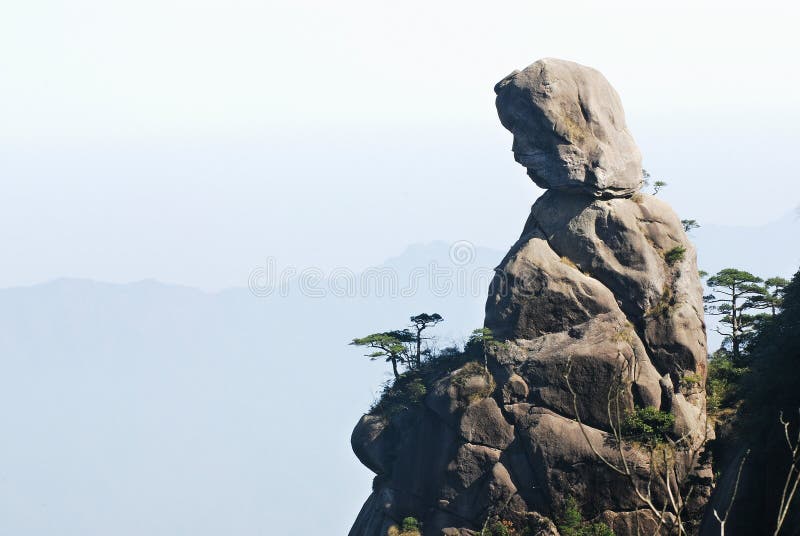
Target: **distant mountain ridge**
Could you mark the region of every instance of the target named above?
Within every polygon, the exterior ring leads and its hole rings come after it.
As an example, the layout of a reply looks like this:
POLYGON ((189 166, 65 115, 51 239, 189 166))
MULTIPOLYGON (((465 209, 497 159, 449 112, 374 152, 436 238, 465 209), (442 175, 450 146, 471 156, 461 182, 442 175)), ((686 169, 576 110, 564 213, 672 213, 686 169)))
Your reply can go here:
MULTIPOLYGON (((56 532, 65 536, 96 534, 172 536, 177 533, 256 535, 270 530, 292 533, 295 521, 281 516, 287 505, 305 503, 314 514, 307 519, 306 531, 346 533, 372 477, 351 454, 348 443, 353 417, 368 407, 379 384, 386 377, 383 363, 371 363, 347 342, 355 336, 404 326, 409 314, 438 311, 446 320, 435 332, 443 345, 462 339, 483 320, 488 283, 483 276, 501 263, 503 252, 466 243, 440 241, 409 246, 397 256, 375 265, 394 270, 400 279, 409 280, 410 271, 431 266, 448 269, 453 290, 436 295, 426 279, 410 296, 309 297, 293 282, 288 296, 257 297, 245 286, 214 293, 147 280, 120 285, 79 279, 60 279, 32 286, 0 289, 0 355, 4 366, 0 381, 0 424, 6 435, 0 446, 0 533, 48 536, 56 532), (457 291, 458 278, 478 276, 465 294, 457 291), (299 416, 314 418, 311 428, 299 416)), ((698 246, 701 268, 711 271, 733 264, 762 275, 791 275, 798 265, 800 220, 789 214, 771 224, 751 229, 704 225, 689 236, 698 246)))
POLYGON ((726 267, 739 267, 763 277, 778 275, 787 278, 791 277, 800 265, 800 212, 794 211, 785 214, 775 221, 759 226, 740 226, 704 225, 689 234, 697 248, 700 268, 712 273, 726 267))
MULTIPOLYGON (((436 331, 443 346, 462 339, 482 321, 486 288, 459 295, 454 291, 436 295, 426 281, 408 296, 334 295, 315 296, 294 279, 285 296, 277 292, 261 299, 246 287, 213 293, 147 280, 122 285, 77 279, 60 279, 37 285, 0 290, 0 408, 0 426, 5 432, 0 448, 0 534, 83 536, 93 534, 172 536, 191 533, 196 535, 296 533, 296 521, 283 515, 294 505, 304 503, 313 515, 304 521, 304 530, 344 534, 361 503, 359 491, 368 487, 370 476, 357 462, 348 445, 353 416, 367 409, 387 372, 383 362, 372 363, 348 341, 371 332, 405 327, 410 314, 438 311, 446 320, 436 331)), ((385 265, 401 280, 425 254, 420 250, 385 265)), ((433 247, 445 251, 440 266, 453 270, 448 280, 455 290, 458 276, 476 268, 476 264, 447 265, 448 247, 433 247)))

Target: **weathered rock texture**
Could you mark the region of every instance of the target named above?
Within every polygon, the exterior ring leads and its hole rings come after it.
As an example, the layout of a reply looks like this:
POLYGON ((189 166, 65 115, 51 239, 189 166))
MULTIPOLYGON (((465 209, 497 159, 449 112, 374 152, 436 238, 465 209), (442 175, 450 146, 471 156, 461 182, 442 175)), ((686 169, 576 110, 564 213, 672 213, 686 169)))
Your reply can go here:
MULTIPOLYGON (((597 71, 570 62, 546 59, 506 78, 496 87, 498 112, 504 125, 514 133, 514 154, 540 186, 551 189, 535 202, 521 236, 498 267, 487 302, 485 324, 501 343, 488 352, 489 375, 476 363, 426 379, 429 389, 421 404, 390 415, 365 415, 357 425, 351 441, 360 461, 377 473, 373 492, 351 530, 350 536, 380 536, 407 515, 423 520, 425 536, 477 532, 489 516, 505 519, 541 535, 558 534, 552 523, 569 498, 574 496, 586 517, 607 522, 619 536, 657 532, 653 515, 634 490, 632 479, 644 491, 653 467, 648 448, 634 441, 616 442, 614 414, 609 415, 609 393, 618 393, 620 413, 649 406, 674 414, 675 422, 669 436, 673 441, 683 437, 685 447, 669 455, 673 496, 680 492, 673 483, 690 474, 708 478, 708 466, 698 458, 706 434, 705 403, 706 343, 701 290, 694 250, 679 220, 667 204, 637 191, 641 182, 640 154, 626 126, 618 95, 597 71), (623 456, 631 468, 630 478, 611 469, 599 456, 622 468, 623 456)), ((667 486, 653 480, 651 501, 660 507, 670 501, 667 486)), ((699 486, 685 512, 697 510, 707 498, 706 490, 699 486)))
POLYGON ((521 72, 515 71, 496 85, 497 105, 501 123, 514 134, 514 154, 517 161, 528 168, 528 174, 540 187, 582 192, 601 197, 627 196, 637 190, 642 182, 641 155, 626 125, 624 114, 618 94, 598 71, 570 62, 553 59, 545 59, 536 62, 521 72))

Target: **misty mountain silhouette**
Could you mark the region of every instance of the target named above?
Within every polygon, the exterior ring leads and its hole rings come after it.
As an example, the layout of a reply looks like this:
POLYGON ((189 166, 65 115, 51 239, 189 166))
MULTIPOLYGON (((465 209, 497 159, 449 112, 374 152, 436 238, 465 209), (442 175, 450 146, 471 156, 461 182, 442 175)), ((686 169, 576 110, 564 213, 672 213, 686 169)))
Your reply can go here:
MULTIPOLYGON (((123 285, 76 279, 61 279, 38 285, 0 290, 0 354, 4 366, 0 381, 0 426, 5 434, 0 446, 0 533, 27 535, 193 535, 293 533, 296 521, 282 515, 291 505, 306 504, 309 514, 303 521, 305 532, 345 533, 358 510, 371 477, 350 452, 349 434, 359 415, 367 409, 388 371, 383 363, 370 363, 349 340, 372 332, 404 327, 410 314, 439 312, 446 321, 433 332, 441 338, 440 346, 464 339, 473 328, 480 326, 491 269, 501 261, 502 252, 462 243, 436 242, 414 245, 365 274, 325 274, 310 287, 299 278, 292 279, 284 294, 274 287, 267 297, 245 287, 214 293, 148 280, 123 285), (374 290, 380 277, 397 277, 396 289, 374 290)), ((800 219, 790 214, 762 227, 703 226, 691 234, 699 249, 700 267, 711 272, 732 264, 764 276, 790 276, 800 263, 800 219)))

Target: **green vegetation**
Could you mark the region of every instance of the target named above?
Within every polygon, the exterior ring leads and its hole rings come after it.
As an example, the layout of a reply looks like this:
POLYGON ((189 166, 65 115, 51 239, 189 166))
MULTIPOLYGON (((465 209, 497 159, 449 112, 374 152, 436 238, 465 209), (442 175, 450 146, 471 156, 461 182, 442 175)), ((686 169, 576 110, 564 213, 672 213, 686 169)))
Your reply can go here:
POLYGON ((732 268, 726 268, 711 276, 707 280, 707 285, 712 289, 712 293, 704 297, 707 314, 721 316, 719 321, 721 326, 716 328, 717 332, 725 337, 724 345, 729 343, 732 351, 732 357, 735 362, 741 360, 743 348, 747 343, 748 336, 756 326, 759 317, 748 313, 766 292, 766 288, 758 285, 764 280, 748 272, 732 268))
POLYGON ((685 389, 691 389, 701 384, 702 382, 702 377, 698 374, 686 374, 680 378, 680 386, 685 389))
POLYGON ((800 426, 798 411, 800 407, 800 322, 800 270, 789 283, 781 278, 770 278, 765 281, 742 270, 726 269, 709 279, 719 299, 713 297, 723 316, 721 333, 726 335, 722 345, 710 358, 706 388, 709 412, 718 423, 717 438, 712 445, 715 469, 736 467, 735 456, 745 446, 751 449, 744 470, 759 477, 743 480, 733 512, 732 524, 747 523, 752 533, 785 534, 775 524, 782 523, 784 528, 800 524, 800 499, 787 493, 798 481, 797 465, 800 461, 798 450, 792 450, 792 438, 800 426))
POLYGON ((745 394, 742 388, 758 356, 763 356, 766 347, 775 347, 769 337, 775 337, 776 322, 784 305, 785 296, 790 285, 787 280, 779 277, 772 277, 765 280, 748 272, 734 268, 726 268, 708 278, 707 283, 713 293, 704 297, 707 314, 720 316, 720 326, 715 330, 724 336, 722 346, 709 357, 708 377, 706 383, 708 409, 715 413, 737 409, 745 394), (764 309, 770 313, 761 313, 764 309))
MULTIPOLYGON (((709 414, 719 425, 716 443, 711 446, 716 464, 743 444, 752 446, 753 454, 747 463, 759 465, 772 479, 785 477, 786 456, 782 422, 794 433, 799 424, 797 410, 800 405, 800 299, 800 271, 790 282, 778 277, 764 279, 743 270, 728 268, 709 276, 706 283, 713 291, 704 297, 707 313, 720 316, 718 332, 724 336, 721 347, 709 357, 706 391, 709 414), (778 414, 792 420, 779 421, 778 414)), ((351 344, 370 348, 370 359, 382 359, 392 364, 394 378, 386 383, 380 398, 369 412, 389 417, 419 406, 436 381, 451 373, 450 380, 471 403, 491 395, 497 387, 489 372, 489 357, 505 344, 496 340, 491 331, 485 328, 474 330, 463 348, 453 347, 437 350, 426 333, 443 320, 439 314, 412 315, 410 328, 373 334, 353 340, 351 344), (477 376, 486 376, 485 388, 477 376)), ((669 471, 675 459, 679 439, 672 433, 675 415, 650 407, 637 407, 625 413, 618 429, 617 442, 633 441, 664 458, 664 471, 669 471)), ((562 536, 613 536, 611 529, 603 523, 585 521, 576 500, 570 498, 557 525, 562 536)), ((480 536, 525 536, 532 533, 529 527, 520 527, 500 518, 490 518, 480 536)), ((672 288, 665 286, 659 300, 647 312, 647 316, 668 315, 675 304, 672 288)), ((388 531, 391 536, 421 536, 421 527, 415 518, 408 518, 388 531)), ((702 373, 685 373, 677 378, 677 384, 684 393, 695 391, 703 382, 702 373)), ((684 259, 687 248, 678 246, 664 253, 665 261, 672 266, 684 259)), ((623 343, 635 336, 630 325, 613 333, 613 340, 623 343)), ((766 479, 751 479, 744 486, 763 486, 766 479)), ((761 490, 759 498, 779 494, 780 490, 761 490)), ((788 524, 796 521, 790 512, 788 524)))
POLYGON ((379 397, 369 410, 369 414, 391 416, 419 405, 435 381, 450 372, 457 371, 450 380, 453 384, 462 388, 467 386, 468 379, 475 376, 485 376, 487 381, 484 389, 469 393, 467 402, 472 403, 490 396, 496 387, 493 376, 487 372, 483 364, 475 360, 475 355, 465 349, 449 348, 432 355, 418 368, 404 372, 398 377, 385 383, 379 397))
POLYGON ((394 526, 390 527, 386 536, 421 536, 421 524, 415 517, 407 517, 403 519, 400 527, 394 526))
POLYGON ((532 536, 540 533, 541 526, 534 528, 530 526, 518 527, 514 525, 511 521, 498 519, 492 519, 494 520, 487 521, 487 523, 483 530, 482 529, 478 536, 532 536))
POLYGON ((392 416, 420 404, 427 392, 427 388, 423 379, 414 373, 405 373, 395 380, 386 382, 384 385, 380 396, 370 409, 368 413, 376 415, 392 416))
POLYGON ((380 395, 368 412, 374 415, 392 416, 415 407, 421 403, 435 381, 448 373, 458 370, 451 380, 456 386, 465 387, 469 378, 478 375, 487 377, 485 388, 468 394, 469 403, 488 397, 496 388, 494 378, 488 372, 488 361, 486 353, 502 346, 487 327, 474 330, 463 349, 455 346, 436 351, 434 337, 423 337, 423 331, 443 321, 442 316, 435 313, 410 316, 412 331, 408 329, 377 333, 353 340, 350 344, 369 348, 374 351, 366 355, 373 360, 382 359, 392 364, 394 378, 384 384, 380 395))
POLYGON ((748 371, 748 368, 735 365, 728 351, 723 348, 714 353, 709 359, 708 374, 706 385, 707 404, 709 411, 716 413, 727 408, 735 408, 739 395, 739 386, 742 379, 748 371))
POLYGON ((667 264, 671 266, 683 260, 686 252, 686 247, 679 245, 674 247, 667 251, 664 255, 667 264))
POLYGON ((684 231, 688 233, 695 229, 700 227, 700 226, 696 220, 692 219, 682 219, 681 223, 684 229, 684 231))
POLYGON ((665 284, 658 302, 657 302, 649 309, 645 313, 647 317, 668 316, 670 311, 675 304, 675 301, 672 289, 669 285, 665 284))
POLYGON ((419 532, 421 525, 416 518, 412 517, 405 517, 402 522, 402 529, 403 533, 419 532))
POLYGON ((388 332, 376 333, 360 338, 356 338, 352 340, 351 345, 362 346, 375 350, 365 355, 373 360, 384 358, 386 362, 391 362, 395 379, 400 379, 400 367, 404 365, 407 366, 411 363, 408 345, 413 341, 411 333, 406 330, 397 330, 388 332))
POLYGON ((800 324, 800 270, 781 292, 780 311, 774 316, 768 315, 758 324, 747 345, 747 353, 743 361, 752 370, 746 376, 742 386, 749 411, 757 409, 765 410, 769 408, 775 414, 782 411, 787 415, 796 415, 800 402, 800 324))
POLYGON ((422 359, 423 355, 430 356, 430 349, 422 349, 423 340, 427 340, 422 335, 423 331, 430 327, 432 327, 443 321, 443 317, 437 313, 429 314, 423 313, 410 317, 412 327, 415 331, 414 339, 416 352, 414 358, 414 362, 417 367, 421 366, 422 359))
POLYGON ((673 414, 661 411, 651 406, 643 408, 637 408, 627 413, 623 422, 621 431, 623 438, 640 442, 647 445, 654 446, 665 442, 667 435, 674 423, 675 418, 673 414))
POLYGON ((657 195, 663 187, 667 186, 667 183, 661 180, 651 181, 652 176, 646 169, 642 169, 643 181, 643 186, 647 187, 652 186, 653 190, 652 195, 657 195))
POLYGON ((770 310, 771 316, 774 317, 778 309, 782 308, 784 295, 786 287, 789 283, 786 279, 779 277, 773 277, 765 280, 763 285, 757 295, 753 296, 748 304, 752 309, 766 309, 770 310))
POLYGON ((402 522, 402 530, 406 531, 411 530, 418 530, 421 526, 417 519, 413 517, 405 517, 402 522))
POLYGON ((451 380, 452 384, 462 387, 466 387, 467 380, 472 377, 480 375, 486 377, 486 387, 469 395, 469 402, 473 403, 488 397, 495 390, 496 386, 493 376, 486 371, 485 366, 476 361, 470 361, 460 368, 451 380))
POLYGON ((721 347, 710 356, 708 377, 706 386, 710 409, 738 409, 742 403, 746 406, 740 413, 749 413, 749 418, 762 413, 758 408, 774 408, 773 414, 782 411, 788 414, 796 412, 795 404, 800 405, 800 345, 800 271, 790 282, 778 277, 769 278, 760 285, 762 279, 741 270, 725 269, 708 280, 723 297, 718 299, 714 296, 706 296, 706 302, 717 304, 715 314, 724 314, 718 332, 726 336, 721 347), (752 314, 759 309, 768 309, 770 313, 752 314))
POLYGON ((483 350, 487 351, 493 348, 493 347, 501 345, 494 337, 493 332, 488 328, 484 327, 473 330, 467 345, 473 344, 482 346, 483 350))
POLYGON ((613 532, 606 524, 599 522, 588 522, 584 521, 578 503, 573 497, 569 497, 567 501, 558 524, 558 530, 562 536, 614 536, 613 532))
POLYGON ((480 536, 516 536, 518 533, 514 527, 513 524, 507 521, 494 521, 481 531, 480 536))
POLYGON ((488 373, 488 354, 503 346, 503 343, 498 342, 489 328, 484 327, 473 330, 469 340, 465 346, 465 349, 473 353, 478 353, 482 355, 484 359, 484 368, 488 373))
POLYGON ((409 370, 419 369, 422 365, 424 357, 430 357, 433 351, 428 347, 422 347, 427 339, 422 334, 425 329, 432 327, 443 321, 443 317, 436 313, 431 314, 423 313, 410 317, 411 326, 415 332, 406 329, 396 330, 371 334, 364 337, 353 339, 350 344, 369 348, 373 351, 365 355, 372 360, 383 358, 391 363, 395 379, 400 379, 400 369, 403 367, 409 370))

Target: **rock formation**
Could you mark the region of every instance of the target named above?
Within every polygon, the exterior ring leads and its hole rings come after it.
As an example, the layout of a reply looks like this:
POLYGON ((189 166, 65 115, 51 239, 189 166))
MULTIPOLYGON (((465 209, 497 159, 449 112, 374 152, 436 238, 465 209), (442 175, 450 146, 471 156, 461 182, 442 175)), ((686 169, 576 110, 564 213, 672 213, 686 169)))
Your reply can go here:
POLYGON ((640 188, 642 181, 641 155, 625 123, 624 113, 618 94, 599 72, 571 62, 549 59, 538 61, 521 72, 514 72, 496 85, 498 113, 502 124, 515 135, 513 147, 515 159, 527 168, 529 175, 539 187, 575 192, 582 192, 599 197, 628 197, 640 188))
POLYGON ((556 522, 570 498, 575 499, 585 518, 606 522, 619 535, 666 533, 678 514, 691 534, 692 518, 707 498, 708 463, 701 457, 706 436, 705 405, 706 343, 701 288, 694 251, 678 218, 667 204, 642 192, 641 156, 627 128, 619 96, 598 71, 570 62, 547 58, 507 77, 495 86, 500 122, 514 134, 513 153, 535 183, 548 191, 536 201, 520 237, 498 267, 487 302, 485 325, 499 342, 486 345, 486 372, 482 359, 429 369, 423 377, 428 390, 420 402, 393 412, 375 412, 360 419, 351 438, 358 459, 376 473, 373 490, 351 530, 350 536, 383 536, 406 515, 422 520, 424 535, 478 533, 488 520, 503 520, 530 534, 557 535, 556 522), (668 417, 663 438, 629 437, 627 418, 643 408, 668 417), (659 522, 653 508, 666 511, 659 522))

